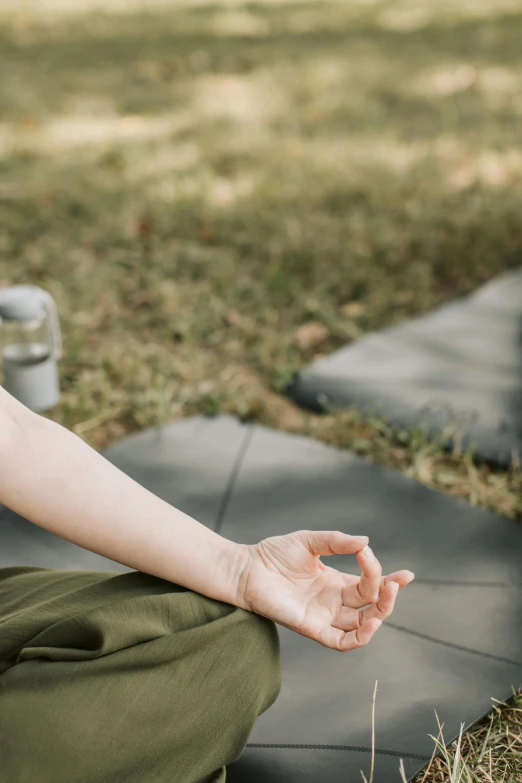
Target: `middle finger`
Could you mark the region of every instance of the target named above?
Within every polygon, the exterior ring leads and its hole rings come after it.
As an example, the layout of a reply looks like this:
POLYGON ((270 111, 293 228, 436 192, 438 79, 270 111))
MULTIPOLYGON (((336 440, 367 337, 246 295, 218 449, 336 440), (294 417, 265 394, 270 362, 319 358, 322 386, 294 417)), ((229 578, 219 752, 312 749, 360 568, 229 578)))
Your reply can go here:
POLYGON ((359 612, 359 619, 360 623, 370 619, 378 619, 383 621, 391 615, 395 606, 396 599, 399 591, 399 585, 395 582, 388 582, 382 590, 378 601, 374 604, 359 612))
POLYGON ((378 600, 381 586, 382 568, 378 560, 368 545, 355 554, 362 571, 361 577, 356 587, 356 592, 360 601, 357 605, 362 606, 375 603, 378 600))

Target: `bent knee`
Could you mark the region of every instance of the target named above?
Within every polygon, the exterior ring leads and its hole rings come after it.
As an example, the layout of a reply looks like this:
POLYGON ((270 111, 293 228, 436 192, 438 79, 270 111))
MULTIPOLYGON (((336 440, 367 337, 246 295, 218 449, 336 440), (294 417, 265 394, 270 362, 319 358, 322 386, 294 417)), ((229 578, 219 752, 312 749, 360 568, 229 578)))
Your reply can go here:
POLYGON ((250 687, 255 693, 259 706, 259 714, 265 711, 277 698, 281 689, 281 670, 279 637, 276 625, 270 620, 254 613, 239 608, 236 613, 236 620, 231 631, 231 654, 236 653, 236 676, 243 682, 248 681, 250 687))

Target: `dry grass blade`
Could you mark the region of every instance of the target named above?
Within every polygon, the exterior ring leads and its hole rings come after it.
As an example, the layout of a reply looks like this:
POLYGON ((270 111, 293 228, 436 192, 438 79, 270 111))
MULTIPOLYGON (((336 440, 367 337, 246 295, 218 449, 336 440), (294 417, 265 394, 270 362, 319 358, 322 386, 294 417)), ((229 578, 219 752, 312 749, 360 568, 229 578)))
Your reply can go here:
POLYGON ((493 724, 494 716, 492 716, 491 719, 490 724, 487 731, 479 756, 478 763, 481 764, 485 754, 487 747, 493 724))
MULTIPOLYGON (((441 754, 447 766, 447 770, 451 775, 451 762, 449 754, 444 741, 443 730, 442 732, 443 727, 440 722, 437 712, 435 714, 439 731, 436 739, 433 735, 429 735, 434 741, 437 748, 441 754)), ((450 779, 449 783, 454 783, 453 779, 450 779)))
POLYGON ((115 419, 123 413, 125 407, 121 406, 112 410, 106 411, 77 424, 72 427, 73 432, 78 435, 81 435, 86 432, 107 423, 111 419, 115 419))
POLYGON ((425 771, 416 777, 414 783, 492 783, 522 783, 522 691, 514 691, 511 701, 500 701, 493 699, 495 703, 494 712, 487 716, 469 731, 460 733, 458 738, 447 748, 443 746, 440 735, 436 746, 440 753, 433 760, 425 771))
POLYGON ((457 745, 456 751, 453 760, 453 765, 451 783, 459 783, 462 777, 462 770, 464 769, 464 765, 462 764, 461 753, 462 736, 464 729, 464 725, 462 722, 460 729, 457 745))
MULTIPOLYGON (((438 749, 437 744, 435 743, 431 758, 429 763, 427 766, 421 782, 421 783, 425 783, 428 775, 432 767, 434 759, 438 749)), ((441 739, 442 734, 443 723, 441 727, 439 723, 439 730, 438 739, 441 739)))
POLYGON ((372 701, 372 733, 371 756, 371 763, 369 777, 369 781, 366 777, 361 769, 361 775, 364 783, 373 783, 375 763, 375 714, 376 698, 378 682, 377 680, 375 684, 372 701))
POLYGON ((369 783, 373 783, 375 760, 375 716, 376 698, 378 683, 376 680, 372 701, 372 753, 371 762, 369 783))

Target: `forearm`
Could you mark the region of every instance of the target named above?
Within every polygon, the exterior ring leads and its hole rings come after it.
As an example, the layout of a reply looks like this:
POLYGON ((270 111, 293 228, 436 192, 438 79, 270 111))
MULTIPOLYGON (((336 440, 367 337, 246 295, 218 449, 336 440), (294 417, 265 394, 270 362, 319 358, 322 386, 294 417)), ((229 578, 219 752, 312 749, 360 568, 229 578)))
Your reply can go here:
POLYGON ((0 502, 36 524, 72 542, 136 569, 176 583, 213 598, 234 604, 238 603, 236 590, 245 548, 220 536, 143 488, 72 433, 59 425, 35 414, 21 416, 10 433, 0 440, 0 502))

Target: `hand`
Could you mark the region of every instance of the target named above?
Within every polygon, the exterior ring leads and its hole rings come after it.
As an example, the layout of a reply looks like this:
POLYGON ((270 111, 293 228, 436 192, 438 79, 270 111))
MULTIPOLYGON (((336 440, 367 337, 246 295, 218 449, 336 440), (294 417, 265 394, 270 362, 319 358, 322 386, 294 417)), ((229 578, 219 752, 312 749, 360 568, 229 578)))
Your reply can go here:
POLYGON ((367 544, 369 539, 364 536, 352 536, 336 531, 299 531, 287 535, 268 538, 255 545, 246 547, 246 561, 242 569, 238 587, 240 598, 239 605, 317 641, 327 647, 341 651, 346 651, 366 645, 387 617, 392 613, 398 591, 414 580, 413 572, 402 570, 383 578, 381 565, 367 544), (319 557, 334 554, 355 554, 362 571, 362 576, 345 574, 325 565, 319 557))

